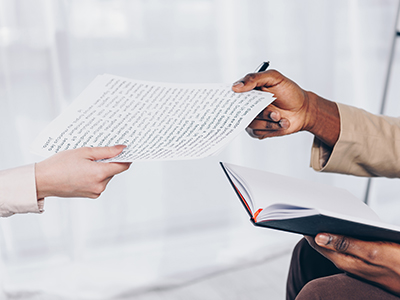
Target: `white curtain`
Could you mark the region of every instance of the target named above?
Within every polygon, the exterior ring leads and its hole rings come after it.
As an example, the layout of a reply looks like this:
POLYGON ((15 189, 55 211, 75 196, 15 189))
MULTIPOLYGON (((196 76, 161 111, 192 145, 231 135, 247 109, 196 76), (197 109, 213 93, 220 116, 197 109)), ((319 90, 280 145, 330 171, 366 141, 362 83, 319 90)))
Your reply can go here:
MULTIPOLYGON (((394 0, 332 0, 328 1, 308 0, 254 0, 250 1, 226 0, 0 0, 0 168, 4 169, 41 160, 29 152, 29 146, 35 136, 73 100, 97 74, 108 73, 143 80, 170 82, 233 82, 253 70, 264 60, 271 60, 271 65, 303 86, 329 99, 361 107, 372 112, 379 111, 398 2, 394 0)), ((114 178, 102 196, 98 200, 78 199, 46 199, 44 215, 20 215, 0 220, 0 271, 3 299, 111 299, 126 296, 159 286, 175 284, 289 251, 299 236, 253 227, 217 163, 224 161, 345 187, 362 199, 367 180, 348 176, 314 173, 308 166, 312 135, 305 133, 263 141, 253 140, 243 133, 217 156, 195 161, 134 163, 129 171, 114 178)), ((398 195, 397 181, 384 179, 373 182, 371 204, 386 221, 399 223, 394 209, 398 195)), ((396 51, 387 114, 400 114, 398 83, 400 72, 400 54, 396 51)))

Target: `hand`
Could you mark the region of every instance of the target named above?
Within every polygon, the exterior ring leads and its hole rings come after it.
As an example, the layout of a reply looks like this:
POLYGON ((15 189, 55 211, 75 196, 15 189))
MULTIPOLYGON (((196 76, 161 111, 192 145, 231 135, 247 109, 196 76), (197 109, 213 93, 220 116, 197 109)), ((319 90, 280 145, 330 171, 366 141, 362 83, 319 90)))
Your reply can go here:
POLYGON ((344 236, 322 233, 315 236, 315 240, 311 237, 305 237, 311 246, 335 264, 339 269, 371 282, 397 295, 400 295, 400 245, 392 242, 379 242, 364 241, 344 236))
POLYGON ((252 135, 261 139, 268 137, 288 134, 296 132, 304 129, 307 122, 306 118, 310 109, 308 96, 306 92, 295 83, 278 72, 274 70, 269 70, 264 72, 248 74, 242 79, 236 82, 231 89, 236 92, 245 92, 257 88, 263 91, 273 93, 277 99, 270 105, 261 112, 258 116, 249 126, 252 131, 252 135))
POLYGON ((262 111, 252 122, 248 127, 247 131, 252 136, 261 139, 269 137, 286 135, 304 130, 309 131, 314 134, 325 143, 329 146, 333 146, 336 142, 338 138, 340 130, 340 120, 338 111, 335 103, 322 98, 311 92, 307 92, 301 88, 294 82, 275 70, 268 70, 264 72, 248 74, 242 79, 233 84, 232 90, 236 92, 244 92, 256 89, 272 93, 277 99, 262 111))
POLYGON ((104 159, 113 157, 121 153, 125 146, 121 145, 110 147, 106 147, 82 148, 60 152, 43 161, 36 164, 35 172, 38 200, 48 196, 67 197, 80 197, 97 198, 105 190, 106 186, 113 176, 128 169, 131 163, 110 163, 96 162, 96 160, 104 159))

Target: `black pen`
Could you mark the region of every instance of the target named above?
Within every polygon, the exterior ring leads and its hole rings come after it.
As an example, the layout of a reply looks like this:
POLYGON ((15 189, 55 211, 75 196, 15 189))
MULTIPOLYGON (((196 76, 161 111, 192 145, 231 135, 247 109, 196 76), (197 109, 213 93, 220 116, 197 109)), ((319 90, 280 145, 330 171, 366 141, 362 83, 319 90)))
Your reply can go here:
POLYGON ((268 61, 266 62, 261 63, 259 67, 256 69, 255 73, 257 73, 265 71, 269 66, 270 62, 268 61))
MULTIPOLYGON (((270 62, 268 61, 266 62, 264 62, 260 64, 257 68, 254 73, 257 73, 265 71, 269 66, 270 62)), ((258 87, 255 88, 256 90, 260 90, 260 88, 258 87)))

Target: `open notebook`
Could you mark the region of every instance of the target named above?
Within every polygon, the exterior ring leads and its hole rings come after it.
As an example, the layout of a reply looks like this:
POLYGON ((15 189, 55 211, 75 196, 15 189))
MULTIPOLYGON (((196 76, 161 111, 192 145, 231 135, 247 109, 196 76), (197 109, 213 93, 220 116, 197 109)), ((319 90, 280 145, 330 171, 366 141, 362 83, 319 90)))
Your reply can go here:
POLYGON ((331 186, 262 171, 225 163, 220 163, 231 184, 249 215, 254 225, 314 236, 320 232, 325 232, 350 236, 366 240, 384 240, 400 242, 400 227, 383 223, 370 207, 345 190, 331 186))

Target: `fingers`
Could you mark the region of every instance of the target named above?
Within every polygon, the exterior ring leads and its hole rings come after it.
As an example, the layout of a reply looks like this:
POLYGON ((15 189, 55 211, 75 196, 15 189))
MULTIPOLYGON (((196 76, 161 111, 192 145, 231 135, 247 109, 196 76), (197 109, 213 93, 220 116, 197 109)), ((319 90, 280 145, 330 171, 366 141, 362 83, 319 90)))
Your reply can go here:
POLYGON ((125 171, 130 167, 131 163, 110 163, 96 162, 97 165, 101 170, 98 169, 97 173, 98 177, 96 181, 93 185, 89 198, 95 199, 99 197, 101 194, 106 188, 111 179, 117 174, 121 173, 125 171))
POLYGON ((256 89, 272 93, 276 99, 259 114, 248 127, 247 132, 253 137, 260 139, 276 136, 281 136, 294 133, 306 129, 310 119, 309 116, 309 101, 308 94, 294 82, 284 76, 276 70, 266 70, 268 71, 257 73, 252 73, 247 75, 235 83, 232 87, 234 92, 244 92, 256 89))
POLYGON ((378 242, 364 241, 349 237, 341 235, 337 235, 325 233, 320 233, 315 237, 315 241, 318 246, 331 250, 342 253, 358 256, 364 256, 368 252, 371 247, 376 247, 378 242))
POLYGON ((376 264, 385 265, 392 264, 392 257, 397 257, 400 253, 400 245, 388 242, 372 241, 364 241, 349 237, 324 233, 321 233, 316 236, 315 241, 317 245, 326 249, 355 257, 369 264, 376 264))
POLYGON ((104 170, 104 175, 102 175, 106 178, 111 177, 117 174, 121 173, 125 171, 130 168, 131 163, 115 163, 117 162, 105 163, 100 162, 98 163, 103 165, 101 166, 104 170))
POLYGON ((358 258, 357 256, 346 253, 345 251, 349 249, 349 244, 347 239, 334 241, 331 235, 318 234, 317 237, 313 238, 309 236, 305 237, 308 242, 312 247, 334 263, 336 267, 344 271, 349 272, 353 274, 358 274, 370 264, 366 264, 364 260, 358 258))
POLYGON ((243 78, 237 81, 233 84, 232 89, 235 92, 244 92, 252 90, 256 88, 263 88, 267 89, 276 85, 280 83, 284 78, 282 74, 275 70, 266 70, 268 71, 257 73, 251 73, 247 75, 243 78))
POLYGON ((400 254, 400 245, 395 243, 378 241, 364 241, 349 237, 338 235, 324 233, 320 233, 315 238, 307 237, 306 238, 310 245, 335 264, 340 269, 359 277, 375 283, 375 284, 395 293, 400 295, 400 264, 399 260, 400 254))
POLYGON ((315 241, 319 246, 339 252, 345 252, 349 249, 350 245, 350 241, 348 237, 342 236, 333 235, 329 234, 321 233, 316 236, 315 241))
POLYGON ((369 264, 373 264, 377 263, 376 258, 376 249, 379 249, 379 242, 374 242, 364 241, 345 236, 340 235, 336 235, 324 233, 319 233, 315 238, 315 242, 318 246, 337 254, 342 254, 343 258, 349 256, 365 262, 369 264))
POLYGON ((282 119, 278 121, 273 121, 266 119, 256 118, 247 126, 256 131, 256 130, 265 131, 284 130, 289 128, 290 124, 289 120, 287 119, 282 119))
POLYGON ((274 136, 283 135, 285 130, 291 125, 287 119, 282 119, 281 121, 277 122, 271 122, 271 121, 255 119, 251 123, 246 130, 251 137, 257 138, 261 138, 274 136))
MULTIPOLYGON (((93 199, 97 198, 103 193, 111 179, 117 174, 122 172, 126 170, 130 167, 131 163, 114 163, 92 162, 91 160, 90 174, 84 175, 81 179, 79 193, 79 195, 73 195, 75 196, 92 198, 93 199)), ((82 170, 82 174, 86 171, 82 170)), ((79 184, 75 185, 78 186, 79 184)))
POLYGON ((272 110, 268 107, 264 110, 251 122, 246 130, 249 135, 255 138, 261 138, 282 135, 285 130, 289 128, 290 124, 289 119, 281 118, 280 111, 272 110))
POLYGON ((98 184, 93 185, 92 189, 88 193, 87 197, 92 199, 96 199, 102 194, 113 177, 114 176, 109 176, 111 177, 106 178, 102 181, 97 183, 98 184))
POLYGON ((90 147, 81 148, 82 150, 80 151, 85 151, 88 158, 92 160, 98 160, 111 158, 116 156, 120 154, 126 147, 125 145, 114 145, 116 146, 108 147, 96 147, 88 148, 90 147))
MULTIPOLYGON (((114 157, 121 153, 126 146, 124 145, 115 145, 117 146, 107 147, 80 148, 88 153, 86 153, 88 159, 95 161, 114 157)), ((131 163, 120 163, 116 162, 108 163, 96 162, 97 166, 97 173, 100 174, 100 180, 102 181, 106 178, 110 178, 115 175, 121 173, 125 171, 130 167, 131 163)))

